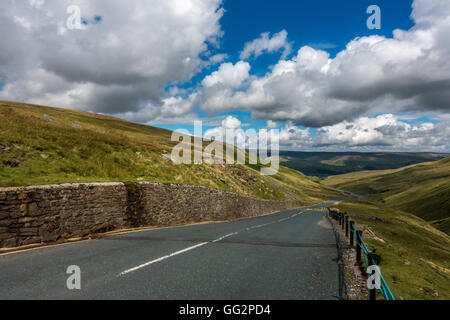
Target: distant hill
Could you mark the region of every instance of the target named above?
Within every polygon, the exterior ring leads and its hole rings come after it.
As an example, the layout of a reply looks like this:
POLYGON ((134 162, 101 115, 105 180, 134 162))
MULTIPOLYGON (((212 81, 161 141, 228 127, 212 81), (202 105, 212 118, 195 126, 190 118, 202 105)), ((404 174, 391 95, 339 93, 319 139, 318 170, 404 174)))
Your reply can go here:
POLYGON ((143 181, 199 185, 256 197, 275 200, 290 199, 297 205, 316 203, 322 200, 336 197, 340 195, 314 180, 302 176, 293 170, 282 167, 279 173, 273 177, 261 176, 257 165, 175 165, 170 160, 171 149, 178 143, 171 141, 171 131, 133 123, 117 118, 85 112, 5 101, 0 101, 0 187, 73 182, 143 181))
POLYGON ((346 190, 367 196, 369 200, 377 201, 390 207, 399 209, 416 215, 430 222, 437 228, 449 234, 450 232, 450 158, 446 158, 435 162, 422 163, 394 170, 357 172, 343 175, 329 177, 324 180, 325 184, 341 189, 346 190))
POLYGON ((281 151, 279 156, 282 156, 282 164, 285 166, 301 172, 308 176, 316 176, 322 178, 329 176, 367 170, 378 170, 395 169, 418 163, 438 160, 450 156, 449 154, 431 153, 388 153, 384 152, 368 153, 346 152, 303 152, 281 151))

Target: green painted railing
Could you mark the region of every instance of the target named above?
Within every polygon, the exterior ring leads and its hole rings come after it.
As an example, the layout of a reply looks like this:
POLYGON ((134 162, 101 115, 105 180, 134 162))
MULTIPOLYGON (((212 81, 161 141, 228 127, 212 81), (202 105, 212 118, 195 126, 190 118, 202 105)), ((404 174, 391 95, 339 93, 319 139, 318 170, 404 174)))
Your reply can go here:
POLYGON ((351 246, 355 245, 356 249, 356 260, 360 264, 363 256, 366 270, 371 266, 375 269, 378 275, 377 276, 373 274, 369 275, 374 284, 375 289, 369 289, 369 300, 376 300, 376 290, 379 290, 382 296, 386 300, 395 300, 395 298, 381 273, 377 263, 379 263, 379 257, 374 250, 370 251, 362 238, 362 232, 356 229, 353 221, 351 221, 347 215, 341 212, 332 210, 328 207, 328 212, 329 216, 339 222, 343 230, 345 229, 345 233, 346 237, 350 238, 350 244, 351 246))

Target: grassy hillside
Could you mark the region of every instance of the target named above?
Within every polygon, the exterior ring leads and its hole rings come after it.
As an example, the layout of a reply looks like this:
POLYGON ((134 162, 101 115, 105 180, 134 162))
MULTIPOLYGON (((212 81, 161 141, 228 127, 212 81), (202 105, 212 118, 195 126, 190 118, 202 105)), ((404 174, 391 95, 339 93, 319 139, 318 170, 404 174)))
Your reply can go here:
POLYGON ((0 101, 0 186, 16 186, 73 182, 130 181, 145 181, 199 185, 262 198, 275 200, 290 199, 297 205, 316 203, 322 200, 339 196, 336 192, 330 190, 319 183, 304 177, 292 170, 283 167, 275 177, 260 176, 257 166, 233 165, 175 165, 169 160, 171 151, 177 142, 171 142, 171 131, 133 123, 121 119, 79 111, 0 101))
POLYGON ((412 213, 432 223, 438 228, 446 233, 450 233, 450 157, 439 161, 418 164, 395 170, 363 172, 352 173, 344 175, 329 177, 324 180, 325 184, 364 195, 369 199, 380 203, 390 207, 400 209, 404 211, 412 213))
POLYGON ((371 249, 376 249, 381 258, 380 269, 394 295, 398 299, 409 299, 413 300, 420 299, 450 299, 450 237, 444 233, 432 227, 429 223, 414 215, 390 208, 382 207, 374 203, 366 202, 347 201, 340 203, 337 207, 340 211, 358 214, 363 214, 359 216, 350 218, 358 224, 368 226, 375 236, 371 238, 365 237, 365 241, 371 249), (362 215, 378 217, 378 220, 368 218, 362 215))
POLYGON ((447 157, 447 154, 427 153, 389 153, 379 152, 373 153, 341 152, 300 152, 284 151, 279 154, 282 156, 283 165, 301 172, 309 176, 315 176, 323 178, 328 176, 337 175, 353 172, 367 170, 378 170, 395 169, 418 163, 438 160, 447 157))

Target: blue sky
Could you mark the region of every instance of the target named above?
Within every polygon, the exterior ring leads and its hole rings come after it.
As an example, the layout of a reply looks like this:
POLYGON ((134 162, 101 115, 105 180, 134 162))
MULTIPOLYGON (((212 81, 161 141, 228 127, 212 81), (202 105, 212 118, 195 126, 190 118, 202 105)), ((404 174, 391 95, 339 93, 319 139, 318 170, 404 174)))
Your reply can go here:
MULTIPOLYGON (((225 13, 221 20, 221 24, 224 35, 220 42, 220 52, 226 53, 229 57, 229 61, 239 61, 239 55, 245 44, 260 36, 264 31, 273 34, 285 29, 289 34, 289 39, 293 45, 294 52, 301 47, 306 45, 325 50, 333 57, 340 51, 344 49, 347 43, 354 38, 370 35, 384 35, 392 38, 392 31, 399 28, 407 30, 413 26, 413 22, 410 18, 412 0, 404 0, 392 1, 382 0, 374 2, 373 0, 352 0, 340 1, 318 0, 312 1, 274 0, 225 0, 224 5, 225 13), (366 26, 366 22, 369 15, 365 12, 369 6, 376 3, 380 7, 382 14, 382 30, 369 30, 366 26)), ((281 54, 259 56, 252 64, 252 74, 262 75, 268 71, 268 67, 276 63, 279 59, 281 54)), ((183 86, 188 88, 203 78, 212 70, 206 69, 183 86)))
MULTIPOLYGON (((324 0, 308 1, 274 0, 225 0, 224 5, 225 13, 220 22, 224 35, 220 41, 220 48, 216 51, 229 55, 227 61, 235 63, 240 60, 239 56, 246 43, 258 38, 261 33, 268 32, 272 35, 286 29, 289 35, 288 39, 292 44, 292 56, 303 46, 309 46, 327 51, 332 59, 337 53, 345 49, 347 43, 357 37, 376 35, 383 35, 391 38, 393 30, 398 29, 409 30, 414 24, 410 17, 412 0, 387 1, 359 0, 334 1, 324 0), (374 3, 380 7, 382 16, 382 25, 381 30, 369 30, 365 24, 370 15, 366 13, 367 8, 374 3)), ((280 51, 273 54, 262 55, 251 62, 251 74, 261 76, 270 71, 270 67, 278 62, 282 54, 280 51)), ((230 115, 239 119, 242 123, 249 124, 254 128, 262 128, 266 126, 266 121, 252 117, 252 113, 243 111, 221 112, 218 116, 230 115)), ((216 66, 204 70, 180 87, 187 88, 195 87, 200 82, 210 73, 218 68, 216 66)), ((175 124, 154 124, 157 126, 171 130, 175 130, 179 128, 193 131, 193 125, 189 123, 177 123, 175 124)), ((200 118, 207 119, 211 116, 201 110, 195 109, 200 118)), ((417 121, 427 121, 428 117, 422 117, 417 121)), ((407 120, 412 124, 417 120, 407 120)), ((214 126, 205 126, 207 130, 214 126)), ((281 122, 280 127, 285 124, 281 122)))
MULTIPOLYGON (((383 0, 377 2, 382 11, 382 30, 369 30, 366 26, 366 21, 369 16, 366 12, 367 7, 375 3, 371 0, 347 0, 342 3, 327 0, 305 1, 281 0, 247 0, 243 1, 235 0, 225 0, 224 5, 225 13, 221 20, 221 24, 224 35, 220 42, 220 52, 229 55, 229 61, 238 61, 240 53, 247 42, 259 37, 261 33, 266 32, 273 34, 283 30, 287 30, 294 50, 306 45, 325 50, 333 57, 346 46, 349 41, 357 37, 376 34, 391 37, 394 29, 408 29, 414 25, 410 17, 412 0, 389 1, 383 0)), ((262 75, 268 71, 268 67, 276 63, 279 59, 281 54, 259 56, 252 64, 252 74, 262 75)), ((181 86, 188 88, 203 79, 212 70, 206 69, 181 86)))
MULTIPOLYGON (((392 38, 392 31, 399 28, 407 30, 413 26, 413 22, 410 18, 412 0, 405 0, 393 1, 381 0, 376 2, 382 13, 382 30, 369 30, 366 26, 366 22, 369 15, 365 12, 369 6, 376 3, 372 0, 350 0, 342 1, 318 0, 312 1, 274 0, 225 0, 224 5, 225 13, 220 22, 224 35, 220 41, 220 48, 216 51, 229 55, 229 61, 235 62, 239 60, 239 54, 243 49, 245 44, 259 37, 261 33, 268 32, 272 34, 285 30, 289 32, 289 40, 293 45, 294 52, 301 47, 306 45, 325 50, 333 57, 340 51, 344 49, 347 43, 354 38, 371 35, 384 35, 392 38)), ((282 54, 277 54, 260 56, 252 65, 252 74, 262 75, 267 72, 269 67, 277 62, 282 54)), ((188 88, 200 81, 212 70, 206 69, 181 86, 188 88)))
POLYGON ((284 29, 288 31, 290 40, 294 42, 294 47, 299 48, 304 45, 310 45, 328 43, 337 46, 333 49, 327 49, 333 56, 339 51, 345 48, 347 42, 359 36, 378 34, 383 34, 387 36, 392 36, 392 30, 398 28, 409 29, 413 24, 410 18, 412 1, 408 0, 387 1, 359 0, 333 1, 322 0, 308 1, 299 1, 285 0, 273 1, 247 0, 243 1, 235 0, 226 0, 224 6, 226 12, 221 21, 225 34, 222 43, 223 47, 232 58, 237 59, 237 54, 243 47, 245 43, 256 38, 263 32, 275 33, 284 29), (382 10, 382 30, 369 30, 366 26, 367 15, 366 10, 371 4, 377 4, 382 10))

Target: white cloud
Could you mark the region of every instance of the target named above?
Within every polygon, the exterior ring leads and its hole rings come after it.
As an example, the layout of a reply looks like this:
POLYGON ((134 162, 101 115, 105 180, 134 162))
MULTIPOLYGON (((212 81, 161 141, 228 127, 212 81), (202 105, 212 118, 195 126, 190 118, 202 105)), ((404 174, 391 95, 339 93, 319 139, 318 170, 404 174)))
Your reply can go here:
MULTIPOLYGON (((450 121, 446 120, 439 123, 422 122, 412 119, 405 121, 392 114, 382 114, 375 117, 361 117, 351 121, 346 121, 330 126, 325 126, 313 132, 311 128, 301 128, 289 122, 284 124, 278 131, 279 135, 276 139, 280 150, 315 151, 330 151, 401 152, 415 152, 419 150, 425 152, 450 152, 450 121)), ((227 116, 219 123, 216 118, 208 124, 217 126, 204 132, 204 138, 225 141, 226 137, 235 137, 234 143, 231 139, 227 142, 243 147, 253 146, 255 150, 259 139, 270 136, 268 132, 273 129, 274 123, 268 121, 266 128, 255 128, 251 126, 243 125, 239 119, 233 116, 227 116)), ((193 120, 200 120, 194 117, 189 120, 193 120)))
POLYGON ((214 54, 209 60, 210 64, 214 64, 214 65, 222 62, 228 58, 228 55, 226 54, 214 54))
POLYGON ((250 58, 252 55, 256 58, 265 52, 269 53, 276 52, 282 49, 283 53, 282 57, 283 59, 288 56, 291 52, 291 45, 287 39, 288 34, 286 30, 283 30, 277 33, 270 37, 270 32, 262 33, 260 37, 250 42, 246 43, 244 49, 240 55, 240 59, 243 60, 250 58))
POLYGON ((279 146, 280 138, 275 133, 275 131, 269 130, 266 128, 261 128, 259 129, 250 127, 246 128, 242 128, 247 125, 242 124, 240 120, 233 116, 227 116, 221 123, 221 125, 208 130, 204 133, 204 139, 213 139, 217 141, 220 141, 235 145, 242 149, 249 149, 254 150, 261 149, 266 150, 268 146, 274 150, 279 146))
POLYGON ((276 128, 278 127, 278 123, 274 121, 270 120, 268 120, 267 123, 267 128, 271 129, 276 128))
POLYGON ((24 28, 24 29, 29 30, 31 28, 31 24, 26 18, 18 16, 14 16, 13 19, 14 17, 13 21, 17 24, 24 28))
POLYGON ((222 127, 225 129, 237 129, 241 128, 241 124, 242 124, 240 120, 232 116, 228 116, 223 120, 222 124, 222 127))
POLYGON ((31 6, 38 8, 40 8, 45 2, 45 0, 30 0, 27 2, 29 2, 31 6))
POLYGON ((389 135, 389 129, 392 132, 404 132, 410 129, 410 125, 404 122, 398 122, 396 118, 391 114, 386 114, 373 118, 369 118, 365 117, 357 119, 351 122, 345 121, 336 125, 324 127, 318 130, 318 142, 322 145, 344 145, 352 147, 357 146, 382 145, 389 145, 393 142, 386 140, 385 134, 389 135))
MULTIPOLYGON (((361 117, 354 120, 320 128, 313 134, 310 128, 300 128, 291 123, 285 124, 279 131, 279 140, 280 150, 293 150, 316 151, 324 150, 343 151, 361 150, 366 151, 397 151, 415 151, 419 150, 433 152, 450 152, 450 123, 446 121, 437 124, 429 122, 416 122, 412 124, 401 120, 393 114, 383 114, 376 117, 361 117)), ((244 129, 240 120, 232 116, 227 116, 218 127, 209 130, 204 134, 208 138, 213 137, 222 141, 227 134, 234 135, 237 143, 242 145, 249 141, 255 145, 258 140, 259 134, 265 134, 271 127, 258 129, 250 127, 244 129), (254 135, 249 134, 248 129, 253 130, 254 135)))
POLYGON ((302 129, 296 126, 291 123, 287 123, 280 131, 280 150, 286 150, 319 151, 323 150, 334 151, 385 151, 406 152, 411 151, 450 152, 450 121, 444 121, 437 124, 429 122, 415 122, 412 124, 401 120, 397 117, 391 114, 383 114, 376 117, 361 117, 351 121, 346 121, 330 126, 326 126, 316 130, 315 135, 310 128, 302 129))
MULTIPOLYGON (((0 31, 3 43, 9 43, 0 50, 0 82, 5 83, 5 88, 0 93, 0 99, 17 100, 115 114, 138 111, 149 103, 155 106, 175 106, 174 114, 179 115, 179 105, 165 102, 166 94, 163 88, 168 84, 183 83, 209 64, 224 61, 225 55, 217 55, 207 58, 210 54, 209 47, 217 45, 217 39, 222 36, 219 21, 223 13, 220 0, 183 0, 175 1, 141 0, 132 1, 106 0, 89 1, 85 0, 57 1, 30 0, 26 1, 1 1, 0 6, 0 31), (68 5, 76 5, 80 7, 83 19, 89 23, 81 30, 66 30, 66 21, 69 16, 66 11, 68 5), (102 20, 94 24, 96 15, 102 20)), ((154 117, 159 115, 156 107, 154 117)))
POLYGON ((204 78, 202 82, 203 86, 207 87, 211 87, 218 84, 233 88, 241 86, 245 80, 249 78, 250 65, 246 62, 240 61, 234 65, 231 63, 223 63, 219 68, 219 70, 214 72, 210 75, 204 78))
POLYGON ((234 144, 245 144, 246 140, 244 131, 241 126, 242 124, 240 120, 235 117, 231 116, 227 116, 221 123, 221 125, 212 129, 207 130, 204 134, 204 138, 209 139, 214 138, 214 140, 223 141, 227 139, 229 143, 234 144), (237 140, 234 141, 230 141, 231 137, 233 137, 237 140))
MULTIPOLYGON (((331 60, 327 51, 317 50, 307 46, 300 49, 295 57, 288 60, 281 59, 266 75, 260 77, 252 76, 239 87, 232 90, 200 90, 197 103, 204 111, 212 113, 236 109, 252 111, 255 117, 276 121, 291 121, 296 124, 313 127, 331 125, 366 115, 390 112, 416 112, 420 110, 429 112, 448 113, 450 109, 450 45, 448 39, 450 28, 450 2, 442 0, 430 1, 415 0, 412 16, 417 24, 409 31, 395 30, 391 39, 381 36, 373 36, 357 38, 349 42, 344 50, 331 60)), ((246 47, 244 56, 260 52, 268 45, 255 45, 261 42, 254 41, 246 47)))
POLYGON ((301 150, 308 149, 314 145, 314 140, 309 129, 301 129, 289 123, 282 128, 281 128, 279 137, 280 149, 285 150, 289 149, 296 150, 301 150))
POLYGON ((402 151, 421 150, 425 151, 448 152, 450 144, 450 128, 449 123, 444 122, 437 124, 426 122, 411 124, 400 120, 395 116, 391 114, 383 114, 374 118, 362 117, 352 121, 347 121, 331 126, 324 127, 318 130, 314 145, 319 146, 350 149, 355 148, 365 147, 370 150, 402 151))

